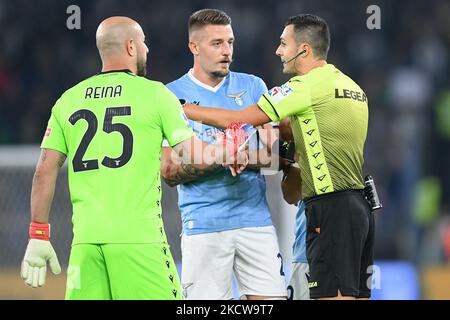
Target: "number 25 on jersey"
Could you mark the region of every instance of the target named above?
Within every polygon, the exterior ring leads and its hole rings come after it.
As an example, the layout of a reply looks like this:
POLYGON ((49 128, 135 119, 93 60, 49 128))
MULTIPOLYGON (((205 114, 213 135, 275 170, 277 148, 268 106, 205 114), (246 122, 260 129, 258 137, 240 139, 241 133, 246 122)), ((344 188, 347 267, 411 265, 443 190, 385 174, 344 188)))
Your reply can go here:
MULTIPOLYGON (((111 133, 115 131, 119 132, 123 137, 123 143, 122 154, 116 158, 111 158, 105 155, 101 163, 104 166, 114 169, 122 167, 131 159, 133 151, 133 135, 129 127, 122 123, 112 123, 113 117, 126 116, 131 116, 131 106, 122 106, 120 107, 110 107, 106 108, 103 126, 103 131, 107 133, 111 133)), ((89 124, 76 151, 72 161, 74 172, 75 172, 99 169, 98 159, 83 160, 83 157, 89 145, 97 132, 98 126, 98 121, 96 116, 92 111, 85 109, 80 109, 72 114, 69 118, 69 122, 74 126, 81 119, 83 119, 89 124)))

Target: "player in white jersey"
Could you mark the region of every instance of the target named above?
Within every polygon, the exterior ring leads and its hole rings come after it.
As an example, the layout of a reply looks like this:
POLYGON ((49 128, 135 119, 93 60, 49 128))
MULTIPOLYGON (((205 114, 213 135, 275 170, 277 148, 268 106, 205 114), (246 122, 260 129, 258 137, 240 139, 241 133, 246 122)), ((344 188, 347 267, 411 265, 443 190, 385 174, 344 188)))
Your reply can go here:
MULTIPOLYGON (((265 180, 260 171, 261 163, 250 164, 237 180, 220 166, 199 170, 178 164, 174 161, 172 150, 164 146, 163 151, 161 173, 166 182, 172 186, 178 185, 180 208, 183 226, 182 247, 182 281, 185 299, 229 299, 233 298, 232 287, 232 272, 236 276, 240 298, 261 299, 286 298, 285 281, 276 233, 271 220, 271 216, 265 195, 265 180)), ((255 76, 242 73, 230 72, 229 67, 232 61, 234 38, 230 18, 221 10, 205 9, 193 14, 189 20, 189 47, 194 57, 194 67, 181 77, 167 86, 179 99, 203 105, 225 107, 232 110, 238 110, 255 103, 267 89, 263 81, 255 76)), ((189 125, 203 141, 213 143, 216 136, 224 131, 216 128, 189 121, 189 125)), ((250 149, 256 150, 263 145, 255 139, 250 144, 250 149)))

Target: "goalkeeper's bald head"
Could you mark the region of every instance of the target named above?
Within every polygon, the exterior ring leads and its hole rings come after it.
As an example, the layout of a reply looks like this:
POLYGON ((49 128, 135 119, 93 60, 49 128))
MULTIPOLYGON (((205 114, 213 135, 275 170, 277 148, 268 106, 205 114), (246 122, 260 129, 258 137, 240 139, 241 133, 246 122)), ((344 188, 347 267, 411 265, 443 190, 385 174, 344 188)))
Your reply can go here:
POLYGON ((145 35, 140 25, 134 20, 128 17, 118 16, 114 16, 106 19, 101 22, 96 33, 96 43, 104 68, 115 68, 107 66, 122 65, 130 65, 129 69, 139 75, 144 76, 146 69, 146 57, 148 52, 148 48, 145 44, 145 35))

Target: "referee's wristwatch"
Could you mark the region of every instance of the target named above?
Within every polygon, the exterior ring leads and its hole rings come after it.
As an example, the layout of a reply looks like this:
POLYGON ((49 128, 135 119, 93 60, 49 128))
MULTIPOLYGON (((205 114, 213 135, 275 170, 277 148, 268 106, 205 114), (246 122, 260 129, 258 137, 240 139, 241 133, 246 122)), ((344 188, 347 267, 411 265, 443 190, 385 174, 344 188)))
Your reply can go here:
POLYGON ((185 99, 179 99, 179 101, 182 107, 184 108, 186 104, 187 103, 185 99))

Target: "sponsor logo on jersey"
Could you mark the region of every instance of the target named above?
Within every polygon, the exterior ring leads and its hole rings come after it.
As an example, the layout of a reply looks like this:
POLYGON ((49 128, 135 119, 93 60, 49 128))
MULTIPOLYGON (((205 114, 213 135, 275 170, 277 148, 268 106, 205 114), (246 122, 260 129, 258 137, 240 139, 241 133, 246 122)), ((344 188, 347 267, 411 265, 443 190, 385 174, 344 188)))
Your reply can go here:
POLYGON ((47 128, 45 133, 45 137, 46 137, 50 136, 51 132, 51 128, 47 128))
POLYGON ((280 101, 294 92, 294 90, 290 87, 284 84, 279 87, 275 87, 273 88, 269 91, 269 95, 275 103, 280 101))
POLYGON ((280 87, 283 95, 286 96, 294 92, 294 90, 290 87, 284 84, 280 87))
POLYGON ((367 97, 365 93, 363 92, 354 91, 349 89, 340 89, 336 88, 335 91, 335 98, 338 99, 352 99, 361 102, 365 102, 367 101, 367 97))
POLYGON ((239 106, 243 106, 243 102, 242 97, 246 92, 246 90, 243 90, 243 91, 233 94, 234 93, 227 94, 228 97, 233 98, 234 98, 235 101, 239 106))
POLYGON ((273 97, 277 95, 279 92, 279 88, 277 87, 275 87, 268 91, 269 96, 273 97))

